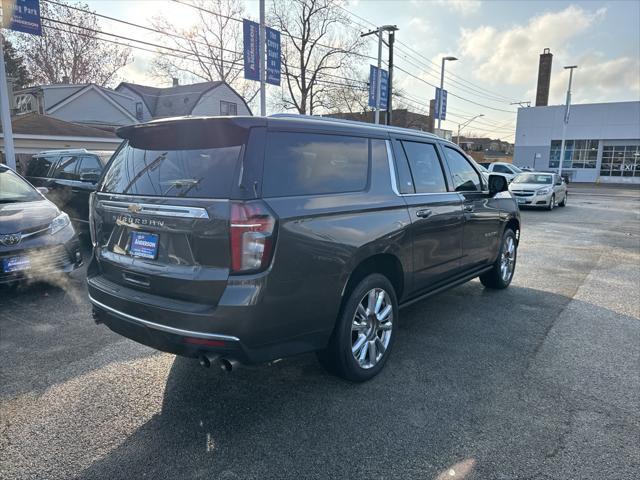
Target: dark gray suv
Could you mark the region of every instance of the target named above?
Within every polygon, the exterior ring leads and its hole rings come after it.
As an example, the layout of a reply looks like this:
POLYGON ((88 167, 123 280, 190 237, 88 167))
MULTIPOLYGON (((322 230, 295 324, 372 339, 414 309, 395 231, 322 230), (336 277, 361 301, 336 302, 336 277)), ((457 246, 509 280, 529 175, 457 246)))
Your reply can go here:
POLYGON ((94 249, 88 272, 88 289, 96 321, 129 338, 163 351, 199 358, 203 365, 219 364, 228 369, 235 363, 257 363, 315 350, 322 364, 333 372, 352 381, 365 381, 381 371, 393 346, 401 307, 477 277, 489 288, 507 288, 513 277, 520 229, 519 210, 502 176, 487 175, 455 145, 428 133, 345 121, 285 115, 270 117, 191 117, 161 120, 119 129, 124 142, 109 162, 91 200, 91 226, 94 249))

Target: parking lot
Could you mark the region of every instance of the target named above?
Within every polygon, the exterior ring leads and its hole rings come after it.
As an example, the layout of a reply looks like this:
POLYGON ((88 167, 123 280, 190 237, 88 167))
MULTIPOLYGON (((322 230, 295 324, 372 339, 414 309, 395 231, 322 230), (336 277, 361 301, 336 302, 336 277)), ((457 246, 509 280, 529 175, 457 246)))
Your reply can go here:
POLYGON ((513 284, 506 291, 486 291, 477 280, 403 309, 399 334, 387 366, 379 376, 366 384, 351 384, 326 374, 311 354, 261 366, 241 368, 231 374, 198 366, 197 361, 162 354, 123 338, 92 322, 82 271, 56 286, 39 284, 0 289, 0 477, 8 479, 127 479, 150 478, 220 479, 349 478, 484 479, 637 479, 640 463, 640 191, 621 188, 571 188, 569 205, 551 212, 524 210, 518 264, 513 284))

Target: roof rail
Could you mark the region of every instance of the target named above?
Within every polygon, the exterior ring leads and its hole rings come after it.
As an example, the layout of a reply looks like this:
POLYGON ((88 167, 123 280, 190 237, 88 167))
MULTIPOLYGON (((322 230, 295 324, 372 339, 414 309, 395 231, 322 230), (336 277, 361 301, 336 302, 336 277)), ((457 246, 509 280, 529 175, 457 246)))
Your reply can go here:
POLYGON ((89 153, 87 149, 85 148, 81 148, 79 149, 67 149, 49 150, 41 151, 36 155, 49 154, 72 153, 89 153))
POLYGON ((365 128, 373 128, 382 129, 388 131, 394 131, 400 133, 420 134, 434 138, 444 139, 430 132, 394 126, 390 126, 383 124, 375 124, 354 120, 331 117, 312 115, 307 115, 284 113, 278 113, 268 116, 271 118, 295 119, 316 121, 336 123, 362 127, 365 128))

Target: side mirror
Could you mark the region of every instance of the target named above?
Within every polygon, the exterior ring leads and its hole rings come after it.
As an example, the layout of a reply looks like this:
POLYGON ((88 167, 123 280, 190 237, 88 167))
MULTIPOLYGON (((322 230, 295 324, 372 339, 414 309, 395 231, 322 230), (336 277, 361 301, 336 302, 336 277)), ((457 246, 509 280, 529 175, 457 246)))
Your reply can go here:
POLYGON ((49 193, 49 189, 46 187, 36 187, 36 190, 43 195, 47 195, 49 193))
POLYGON ((494 174, 490 174, 488 182, 490 195, 493 196, 500 192, 507 191, 508 189, 508 183, 505 177, 501 175, 494 174))
POLYGON ((82 173, 80 176, 80 181, 83 182, 95 183, 97 182, 99 178, 99 174, 95 173, 91 173, 87 172, 89 173, 82 173))

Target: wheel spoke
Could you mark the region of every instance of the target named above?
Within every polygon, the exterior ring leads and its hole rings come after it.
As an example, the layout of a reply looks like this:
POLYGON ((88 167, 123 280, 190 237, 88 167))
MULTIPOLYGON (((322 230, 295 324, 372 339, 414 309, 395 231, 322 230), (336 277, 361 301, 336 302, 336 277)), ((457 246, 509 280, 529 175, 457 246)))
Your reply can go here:
POLYGON ((377 363, 377 359, 376 344, 374 340, 368 342, 369 359, 369 363, 373 365, 377 363))
MULTIPOLYGON (((361 364, 364 364, 367 354, 369 350, 368 345, 366 342, 364 342, 359 354, 358 359, 361 364)), ((365 339, 366 341, 366 336, 365 339)))
POLYGON ((385 292, 381 290, 377 295, 376 300, 375 306, 373 312, 377 314, 379 312, 382 305, 383 299, 384 301, 385 292))
POLYGON ((392 306, 391 305, 387 305, 378 315, 377 313, 377 318, 379 322, 386 322, 392 310, 392 306))
POLYGON ((375 290, 371 290, 368 295, 368 300, 367 313, 369 314, 374 312, 375 305, 376 299, 376 295, 375 290))
POLYGON ((389 321, 389 322, 379 324, 378 331, 385 331, 392 330, 392 326, 393 326, 392 322, 389 321))
POLYGON ((354 320, 352 324, 352 330, 359 332, 363 332, 362 331, 367 329, 367 323, 365 322, 359 322, 355 320, 354 320))
POLYGON ((386 348, 382 340, 378 337, 376 337, 375 342, 382 357, 382 355, 384 355, 386 348))
POLYGON ((362 304, 363 303, 359 303, 357 308, 356 315, 360 315, 360 316, 362 320, 366 320, 367 315, 366 310, 362 304))
POLYGON ((360 350, 362 349, 363 345, 365 345, 367 337, 363 334, 359 334, 357 342, 352 346, 352 351, 354 355, 357 355, 360 350))

